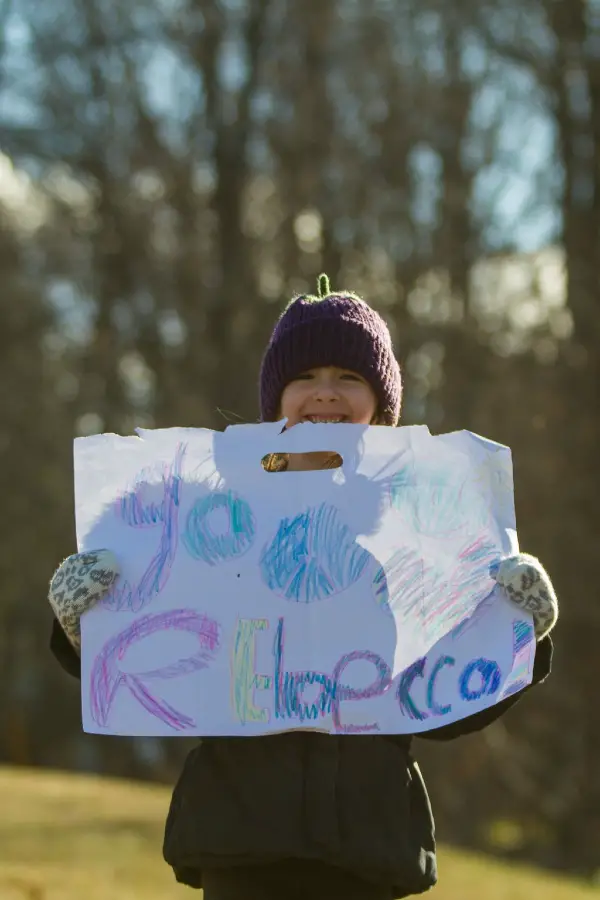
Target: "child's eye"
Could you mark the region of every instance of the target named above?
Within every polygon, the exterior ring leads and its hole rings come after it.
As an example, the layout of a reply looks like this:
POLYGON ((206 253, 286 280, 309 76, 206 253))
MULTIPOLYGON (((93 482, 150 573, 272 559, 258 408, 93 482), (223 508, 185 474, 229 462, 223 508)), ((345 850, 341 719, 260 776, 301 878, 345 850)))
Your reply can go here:
POLYGON ((305 380, 311 380, 314 378, 314 374, 310 372, 306 372, 302 373, 298 374, 300 375, 295 376, 294 381, 305 380))
POLYGON ((349 380, 359 382, 363 382, 364 380, 363 378, 355 373, 348 372, 341 374, 341 378, 345 380, 349 380))

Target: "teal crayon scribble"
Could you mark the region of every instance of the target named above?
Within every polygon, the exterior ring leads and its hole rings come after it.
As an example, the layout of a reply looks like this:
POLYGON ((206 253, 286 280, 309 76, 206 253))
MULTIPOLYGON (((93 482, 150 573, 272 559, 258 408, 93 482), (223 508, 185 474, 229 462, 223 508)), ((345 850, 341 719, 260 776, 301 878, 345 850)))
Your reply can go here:
POLYGON ((208 497, 198 500, 188 514, 185 528, 182 538, 185 547, 194 559, 203 561, 212 566, 224 561, 236 558, 245 553, 253 544, 256 527, 254 514, 248 503, 230 491, 211 493, 208 497), (224 534, 214 531, 215 512, 223 511, 227 514, 228 527, 224 534))

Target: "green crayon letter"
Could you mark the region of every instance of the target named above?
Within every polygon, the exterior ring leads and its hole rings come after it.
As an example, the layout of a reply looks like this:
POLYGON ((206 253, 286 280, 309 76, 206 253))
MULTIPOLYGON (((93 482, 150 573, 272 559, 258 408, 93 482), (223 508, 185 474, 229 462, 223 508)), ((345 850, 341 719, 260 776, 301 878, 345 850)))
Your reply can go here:
POLYGON ((269 710, 255 705, 254 700, 254 690, 269 690, 273 684, 271 676, 256 674, 255 669, 255 632, 268 630, 269 622, 265 619, 239 619, 233 648, 232 659, 232 701, 235 713, 239 721, 245 724, 249 722, 257 722, 268 723, 270 718, 269 710))

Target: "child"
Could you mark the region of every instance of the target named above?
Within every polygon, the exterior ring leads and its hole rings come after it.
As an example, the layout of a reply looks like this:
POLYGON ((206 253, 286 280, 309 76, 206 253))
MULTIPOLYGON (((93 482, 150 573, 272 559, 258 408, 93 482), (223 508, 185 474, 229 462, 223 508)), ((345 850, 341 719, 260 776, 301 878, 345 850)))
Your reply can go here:
MULTIPOLYGON (((189 754, 172 798, 166 826, 164 855, 179 882, 204 890, 205 900, 309 900, 391 900, 425 892, 437 881, 433 816, 421 773, 411 755, 411 735, 336 736, 306 731, 251 738, 207 738, 189 754)), ((397 426, 401 402, 401 377, 385 322, 360 298, 350 293, 330 293, 326 276, 320 276, 318 296, 297 297, 288 306, 276 326, 264 356, 260 376, 261 420, 270 422, 286 418, 288 428, 304 420, 397 426)), ((79 678, 80 615, 109 590, 119 573, 117 561, 108 550, 69 556, 54 576, 48 596, 56 617, 50 646, 64 669, 79 678)), ((537 559, 521 555, 500 561, 494 576, 516 605, 532 613, 538 641, 532 683, 542 682, 550 672, 552 644, 548 635, 559 614, 552 584, 537 559)), ((446 740, 479 730, 498 718, 526 692, 521 692, 476 715, 421 735, 431 740, 446 740)), ((322 468, 339 464, 333 454, 270 457, 269 468, 322 468)))

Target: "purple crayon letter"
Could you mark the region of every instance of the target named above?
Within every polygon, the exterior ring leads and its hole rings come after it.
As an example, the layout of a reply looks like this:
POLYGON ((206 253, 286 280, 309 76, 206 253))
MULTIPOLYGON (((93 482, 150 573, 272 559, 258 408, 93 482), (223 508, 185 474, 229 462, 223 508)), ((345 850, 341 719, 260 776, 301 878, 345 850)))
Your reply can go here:
POLYGON ((220 648, 220 628, 217 622, 192 610, 181 609, 142 617, 107 642, 95 660, 91 673, 90 696, 91 715, 98 725, 106 727, 114 700, 120 687, 125 685, 148 712, 175 730, 183 730, 194 727, 195 721, 174 709, 170 704, 153 696, 146 685, 146 681, 175 678, 206 668, 214 659, 215 654, 220 648), (196 654, 163 667, 136 674, 121 671, 119 665, 132 645, 157 632, 169 629, 194 632, 201 647, 196 654))

